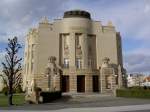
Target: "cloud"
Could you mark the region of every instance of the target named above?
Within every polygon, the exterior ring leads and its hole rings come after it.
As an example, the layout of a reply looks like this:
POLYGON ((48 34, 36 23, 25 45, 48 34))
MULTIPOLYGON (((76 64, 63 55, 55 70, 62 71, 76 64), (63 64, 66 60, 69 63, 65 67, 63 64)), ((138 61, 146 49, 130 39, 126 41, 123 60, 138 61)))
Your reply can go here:
MULTIPOLYGON (((0 51, 0 68, 2 68, 2 64, 1 66, 2 61, 4 61, 6 52, 4 51, 0 51)), ((1 69, 0 72, 1 74, 1 69)))
MULTIPOLYGON (((150 1, 148 0, 128 0, 124 1, 116 0, 92 0, 94 1, 88 0, 34 0, 1 0, 0 7, 0 26, 1 24, 0 31, 0 44, 2 43, 6 43, 8 38, 15 36, 18 36, 20 41, 24 44, 25 36, 29 28, 34 27, 39 24, 38 23, 42 16, 48 16, 49 19, 52 20, 56 18, 61 18, 65 10, 75 9, 79 9, 86 10, 90 12, 94 20, 100 20, 104 26, 110 19, 112 21, 118 31, 120 31, 123 38, 123 44, 124 60, 125 66, 129 72, 139 71, 148 71, 150 72, 148 68, 149 68, 150 62, 149 64, 147 60, 150 58, 149 50, 150 46, 149 44, 150 38, 150 30, 149 32, 150 26, 150 1), (139 47, 138 45, 131 45, 124 39, 127 39, 133 41, 138 40, 139 47), (132 46, 133 49, 131 50, 129 46, 132 46)), ((0 58, 1 61, 3 59, 1 58, 0 58)), ((133 43, 135 42, 130 42, 133 43)))
POLYGON ((133 72, 137 72, 150 73, 150 54, 149 49, 141 48, 143 49, 136 49, 132 51, 130 51, 127 53, 126 54, 124 57, 126 58, 124 58, 124 62, 125 68, 126 68, 128 72, 132 73, 133 72))
POLYGON ((144 13, 149 13, 150 11, 150 5, 148 4, 146 4, 144 9, 144 13))
POLYGON ((12 36, 18 36, 21 41, 24 42, 25 35, 29 28, 31 27, 35 27, 38 23, 38 22, 43 16, 47 16, 50 18, 48 19, 53 19, 58 16, 60 16, 64 10, 64 3, 68 1, 69 0, 57 0, 53 1, 45 0, 44 1, 38 0, 2 0, 0 6, 0 13, 1 17, 0 18, 0 24, 4 27, 0 27, 0 42, 7 42, 7 39, 11 37, 12 36))
POLYGON ((150 1, 148 0, 142 0, 144 1, 138 0, 128 0, 124 1, 116 0, 111 0, 107 1, 101 0, 97 0, 90 2, 88 1, 90 0, 84 0, 84 2, 80 2, 77 0, 71 0, 68 4, 69 9, 77 8, 82 9, 84 9, 90 12, 91 12, 92 16, 95 20, 100 20, 104 26, 110 20, 111 20, 115 26, 117 30, 117 31, 121 32, 123 42, 124 65, 128 72, 149 72, 150 74, 150 53, 149 55, 150 49, 149 43, 150 39, 150 12, 150 1), (128 41, 133 41, 131 42, 128 41), (132 44, 129 43, 134 43, 132 44))
POLYGON ((53 1, 45 0, 44 1, 38 0, 2 0, 0 6, 0 23, 3 27, 0 28, 0 42, 3 41, 7 40, 6 38, 13 35, 17 35, 21 36, 22 41, 24 41, 24 36, 27 31, 30 27, 34 27, 38 22, 42 16, 47 16, 52 20, 55 18, 60 18, 65 10, 76 9, 82 9, 91 12, 93 18, 97 20, 101 20, 105 25, 107 21, 112 20, 117 29, 117 30, 121 32, 123 38, 130 38, 139 39, 143 41, 146 40, 150 40, 149 35, 150 37, 150 31, 149 33, 150 25, 150 14, 149 16, 150 10, 150 2, 147 0, 142 1, 140 0, 134 0, 132 1, 128 0, 125 2, 123 2, 119 0, 114 1, 112 0, 107 1, 105 0, 96 0, 91 2, 88 0, 82 0, 84 1, 76 0, 57 0, 53 1), (1 32, 8 34, 6 35, 1 35, 1 32))

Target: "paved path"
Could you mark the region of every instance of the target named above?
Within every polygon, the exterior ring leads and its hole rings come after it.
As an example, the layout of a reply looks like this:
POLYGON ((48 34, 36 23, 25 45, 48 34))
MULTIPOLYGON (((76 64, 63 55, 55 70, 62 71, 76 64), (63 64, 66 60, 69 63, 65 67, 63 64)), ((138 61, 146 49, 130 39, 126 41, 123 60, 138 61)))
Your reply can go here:
POLYGON ((138 112, 150 112, 150 100, 148 99, 142 99, 124 98, 119 98, 110 96, 102 95, 85 95, 87 96, 81 95, 74 95, 73 97, 65 95, 62 99, 55 101, 51 103, 35 105, 31 104, 33 105, 26 104, 22 106, 2 107, 4 108, 1 108, 0 106, 0 109, 4 109, 2 110, 0 110, 0 112, 4 112, 4 110, 12 110, 16 110, 16 112, 26 110, 31 111, 37 111, 54 112, 81 112, 101 112, 112 112, 118 111, 127 112, 134 111, 132 112, 139 110, 138 112), (117 109, 119 110, 114 110, 117 109), (105 111, 104 110, 105 108, 105 111), (131 110, 128 110, 129 109, 131 110), (144 111, 145 110, 147 111, 144 111))
MULTIPOLYGON (((101 107, 87 108, 69 108, 65 109, 53 110, 46 110, 41 112, 150 112, 150 104, 146 104, 144 105, 139 105, 125 106, 121 106, 107 107, 101 107)), ((2 112, 10 112, 7 110, 2 110, 2 112)), ((9 111, 14 112, 18 112, 18 110, 13 111, 11 110, 9 111)), ((19 112, 23 112, 26 110, 19 110, 19 112)), ((27 111, 30 112, 35 112, 33 111, 27 111)))
POLYGON ((123 112, 132 111, 130 112, 134 111, 138 111, 136 110, 143 112, 143 110, 147 110, 145 111, 149 110, 149 112, 150 112, 150 104, 146 104, 148 105, 138 105, 126 106, 122 106, 108 107, 102 107, 88 108, 76 108, 64 109, 52 111, 49 112, 123 112))

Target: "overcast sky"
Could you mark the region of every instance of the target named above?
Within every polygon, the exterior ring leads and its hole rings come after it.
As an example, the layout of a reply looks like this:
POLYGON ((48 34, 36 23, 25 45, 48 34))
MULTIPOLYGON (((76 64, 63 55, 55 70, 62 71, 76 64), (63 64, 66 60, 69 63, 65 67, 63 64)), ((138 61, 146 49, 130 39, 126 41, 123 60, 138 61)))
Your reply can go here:
MULTIPOLYGON (((93 20, 101 21, 104 26, 107 22, 111 20, 115 26, 117 31, 121 32, 123 46, 123 50, 124 66, 128 72, 139 72, 150 73, 150 0, 1 0, 0 5, 0 61, 3 60, 5 52, 4 48, 6 47, 7 39, 17 35, 22 44, 24 44, 25 36, 28 31, 30 27, 37 27, 38 23, 43 16, 47 16, 51 22, 52 20, 58 18, 62 18, 64 11, 72 9, 79 9, 86 10, 90 12, 93 20)), ((20 54, 23 55, 23 49, 20 54)))

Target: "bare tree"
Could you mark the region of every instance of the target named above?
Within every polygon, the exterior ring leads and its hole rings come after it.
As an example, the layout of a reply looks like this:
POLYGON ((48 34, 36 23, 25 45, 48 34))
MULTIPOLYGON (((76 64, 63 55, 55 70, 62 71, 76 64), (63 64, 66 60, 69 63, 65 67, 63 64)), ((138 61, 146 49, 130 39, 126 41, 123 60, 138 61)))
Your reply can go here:
POLYGON ((17 37, 12 38, 14 39, 8 39, 8 47, 6 49, 6 53, 4 62, 2 62, 3 69, 3 73, 5 74, 2 75, 4 80, 5 80, 5 84, 7 84, 8 90, 8 101, 9 105, 13 105, 12 99, 13 97, 13 90, 19 85, 22 80, 21 76, 21 72, 20 71, 22 70, 21 63, 22 58, 19 58, 18 56, 18 52, 21 47, 21 46, 18 42, 18 41, 17 37))

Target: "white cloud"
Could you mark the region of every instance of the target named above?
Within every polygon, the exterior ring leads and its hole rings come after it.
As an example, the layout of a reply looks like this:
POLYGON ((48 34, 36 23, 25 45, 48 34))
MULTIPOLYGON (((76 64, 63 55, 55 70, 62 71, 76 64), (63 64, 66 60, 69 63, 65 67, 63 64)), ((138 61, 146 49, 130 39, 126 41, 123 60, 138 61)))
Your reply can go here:
POLYGON ((92 13, 92 17, 94 17, 94 19, 101 20, 103 24, 110 20, 113 21, 114 25, 118 28, 116 29, 121 32, 123 38, 131 38, 142 40, 150 40, 149 35, 150 37, 150 31, 149 33, 150 25, 150 14, 148 13, 150 10, 150 2, 147 0, 131 0, 133 1, 128 0, 125 2, 119 1, 109 1, 109 4, 108 1, 97 1, 89 3, 88 4, 88 5, 78 1, 71 0, 68 4, 69 9, 78 8, 79 8, 87 10, 92 13))
POLYGON ((144 10, 145 13, 149 13, 150 11, 150 5, 148 4, 146 4, 144 10))
POLYGON ((47 16, 51 19, 57 16, 63 12, 64 8, 64 3, 68 1, 69 0, 57 0, 53 1, 45 0, 44 1, 38 0, 2 0, 0 4, 0 13, 1 17, 0 18, 0 24, 4 27, 0 27, 0 38, 0 42, 7 42, 7 39, 11 37, 9 36, 18 36, 21 41, 23 42, 26 33, 30 27, 34 27, 38 22, 42 16, 47 16), (3 33, 5 33, 5 35, 1 35, 3 33))
POLYGON ((132 51, 130 51, 124 54, 125 55, 124 58, 124 65, 128 72, 137 72, 150 73, 150 54, 149 49, 143 48, 139 48, 141 49, 136 49, 132 51))
MULTIPOLYGON (((57 0, 53 1, 47 0, 41 1, 43 0, 1 0, 0 7, 0 23, 2 27, 0 27, 0 43, 6 43, 8 38, 15 36, 18 36, 20 41, 23 43, 25 38, 25 35, 29 28, 35 26, 41 18, 43 16, 47 16, 52 20, 55 18, 60 18, 65 10, 76 9, 80 9, 89 11, 91 14, 93 19, 102 21, 103 24, 106 24, 107 21, 111 20, 116 27, 118 31, 120 31, 123 38, 128 38, 128 39, 132 38, 132 42, 134 40, 138 40, 143 41, 143 46, 138 48, 135 47, 133 52, 129 49, 128 48, 128 52, 124 54, 125 56, 125 65, 129 72, 137 71, 141 71, 145 70, 150 72, 150 70, 148 70, 150 63, 148 63, 150 57, 149 50, 149 43, 146 41, 150 41, 150 6, 150 1, 148 0, 128 0, 124 1, 116 0, 117 1, 112 0, 106 1, 108 0, 93 0, 95 1, 85 0, 82 1, 78 0, 57 0), (144 46, 148 46, 148 47, 142 47, 144 46)), ((3 59, 1 58, 0 58, 1 61, 3 59)))
MULTIPOLYGON (((16 31, 20 32, 20 29, 26 30, 30 27, 34 25, 42 16, 49 16, 50 19, 52 19, 61 15, 62 15, 64 10, 75 9, 82 9, 91 12, 93 18, 97 20, 101 20, 103 24, 107 22, 106 21, 112 20, 114 24, 117 28, 117 30, 121 32, 123 38, 131 38, 142 40, 150 40, 149 35, 150 37, 150 31, 149 33, 150 25, 150 17, 149 13, 150 9, 150 2, 146 0, 145 1, 137 0, 130 1, 124 2, 123 3, 119 1, 120 2, 109 1, 109 5, 107 1, 98 1, 98 0, 91 2, 87 1, 71 0, 57 0, 53 1, 45 0, 44 2, 39 0, 2 0, 1 4, 0 5, 0 12, 1 16, 0 19, 0 24, 2 24, 4 28, 0 28, 0 32, 6 32, 11 35, 10 31, 11 32, 16 32, 16 31)), ((1 42, 4 39, 0 39, 1 42)))
POLYGON ((2 65, 1 64, 3 60, 4 62, 6 52, 4 51, 0 51, 0 74, 1 72, 2 65))
POLYGON ((97 0, 87 4, 83 2, 79 2, 77 1, 71 0, 68 4, 69 9, 78 8, 80 8, 88 11, 91 12, 92 16, 95 20, 100 20, 105 25, 110 19, 116 27, 117 30, 121 32, 122 37, 132 41, 137 40, 139 41, 139 45, 138 47, 133 44, 134 45, 128 45, 128 43, 126 43, 122 42, 128 46, 132 46, 133 50, 129 49, 125 49, 129 52, 124 51, 124 65, 128 72, 150 72, 150 50, 148 41, 150 41, 150 1, 148 0, 128 0, 124 1, 116 0, 117 1, 112 0, 108 1, 103 1, 105 0, 99 1, 97 0))

